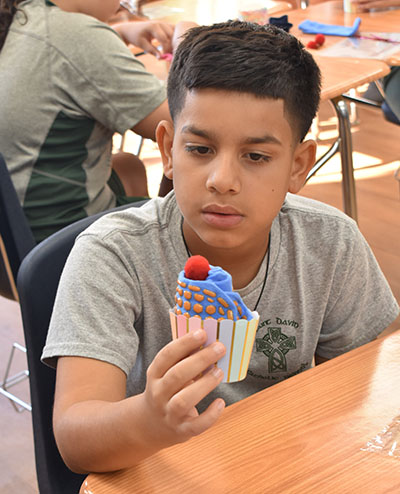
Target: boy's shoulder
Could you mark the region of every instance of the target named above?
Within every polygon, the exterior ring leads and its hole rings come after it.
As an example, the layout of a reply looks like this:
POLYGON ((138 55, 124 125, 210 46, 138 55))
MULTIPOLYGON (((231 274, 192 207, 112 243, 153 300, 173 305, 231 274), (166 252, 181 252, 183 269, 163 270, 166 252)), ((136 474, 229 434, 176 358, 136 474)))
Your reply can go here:
POLYGON ((91 16, 81 13, 64 11, 51 2, 43 0, 31 0, 24 3, 16 17, 18 21, 14 28, 26 31, 35 30, 37 36, 46 35, 47 41, 51 44, 56 44, 60 41, 62 47, 67 42, 72 46, 78 47, 84 39, 90 46, 93 42, 88 36, 88 31, 91 31, 90 37, 94 37, 95 42, 99 42, 103 37, 114 38, 119 38, 119 35, 107 24, 91 16))
POLYGON ((346 214, 334 207, 315 200, 292 194, 288 194, 278 215, 275 227, 280 229, 280 238, 285 238, 288 243, 290 238, 298 249, 302 244, 307 250, 316 244, 319 249, 332 249, 335 244, 338 250, 349 248, 355 242, 363 242, 361 233, 356 222, 346 214))
MULTIPOLYGON (((107 24, 89 15, 76 12, 67 12, 57 7, 50 7, 48 18, 51 28, 51 35, 54 36, 59 32, 63 32, 65 37, 66 29, 70 34, 70 39, 73 44, 75 41, 87 36, 89 30, 91 39, 93 37, 96 42, 102 37, 107 36, 113 38, 119 38, 119 34, 107 24), (54 30, 58 28, 58 32, 54 30)), ((90 39, 86 39, 89 46, 94 42, 90 39)))
POLYGON ((170 192, 165 198, 156 197, 148 201, 140 207, 136 207, 134 203, 130 207, 112 212, 103 216, 97 220, 87 229, 80 235, 93 235, 106 241, 117 236, 141 237, 148 234, 159 235, 163 232, 173 235, 180 232, 181 214, 177 206, 174 193, 170 192))
POLYGON ((301 196, 288 193, 280 211, 280 217, 287 217, 292 219, 297 218, 299 222, 303 222, 305 227, 311 227, 317 224, 323 224, 330 225, 334 224, 341 225, 346 228, 353 229, 358 229, 356 222, 350 217, 338 209, 334 207, 316 200, 301 196))

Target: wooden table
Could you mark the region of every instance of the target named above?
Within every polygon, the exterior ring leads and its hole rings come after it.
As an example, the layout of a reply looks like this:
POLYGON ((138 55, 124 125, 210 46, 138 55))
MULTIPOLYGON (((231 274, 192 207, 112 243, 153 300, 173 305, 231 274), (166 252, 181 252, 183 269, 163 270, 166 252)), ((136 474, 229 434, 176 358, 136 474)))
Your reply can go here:
POLYGON ((271 387, 227 408, 215 426, 202 435, 158 453, 130 469, 108 474, 90 474, 82 486, 80 494, 173 493, 220 494, 224 493, 335 494, 394 494, 400 492, 400 424, 397 428, 398 439, 397 456, 370 451, 366 444, 371 441, 396 419, 400 420, 400 330, 391 335, 377 340, 271 387))
MULTIPOLYGON (((199 24, 208 24, 225 21, 229 19, 237 18, 240 10, 246 10, 246 5, 251 5, 252 0, 213 0, 161 0, 152 2, 143 6, 143 13, 152 18, 156 17, 174 23, 180 20, 189 20, 197 22, 199 24)), ((289 10, 293 7, 290 2, 277 0, 260 0, 258 3, 267 7, 269 15, 280 11, 289 10)))
MULTIPOLYGON (((390 10, 383 10, 378 12, 356 13, 345 13, 343 10, 343 2, 340 0, 334 0, 308 6, 306 9, 298 9, 291 11, 285 12, 288 16, 290 21, 293 25, 291 32, 305 44, 316 36, 314 35, 305 34, 297 28, 300 23, 307 19, 314 21, 347 26, 352 26, 356 17, 361 17, 360 31, 389 32, 400 32, 400 9, 390 10)), ((323 55, 324 48, 344 39, 343 37, 327 36, 324 47, 318 50, 318 54, 323 55)), ((385 61, 391 65, 400 65, 400 44, 399 51, 385 61)))
MULTIPOLYGON (((323 78, 321 101, 330 100, 336 112, 338 123, 339 138, 327 153, 319 159, 309 176, 322 166, 332 155, 339 151, 341 157, 343 208, 346 213, 357 221, 357 206, 352 154, 352 147, 351 128, 347 104, 342 95, 357 86, 377 80, 388 74, 390 69, 386 63, 378 60, 322 57, 322 51, 312 51, 321 69, 323 78)), ((240 1, 236 0, 164 0, 150 3, 144 9, 146 13, 163 14, 162 19, 172 22, 176 22, 180 20, 190 20, 202 24, 208 24, 238 17, 240 1), (160 10, 162 6, 165 10, 160 10)), ((297 28, 298 24, 307 18, 321 22, 351 25, 355 16, 351 14, 344 14, 341 1, 333 1, 310 6, 305 10, 299 9, 282 11, 282 6, 277 2, 269 9, 269 13, 276 15, 287 14, 290 22, 294 25, 291 32, 306 43, 312 35, 303 35, 297 28)), ((367 29, 384 30, 382 26, 394 26, 386 23, 393 15, 386 12, 378 15, 368 14, 363 14, 363 19, 371 19, 367 29)), ((160 78, 164 80, 167 76, 167 64, 162 62, 155 66, 153 57, 145 55, 142 59, 146 66, 160 78)), ((333 37, 334 41, 328 39, 327 44, 337 41, 338 37, 333 37)))

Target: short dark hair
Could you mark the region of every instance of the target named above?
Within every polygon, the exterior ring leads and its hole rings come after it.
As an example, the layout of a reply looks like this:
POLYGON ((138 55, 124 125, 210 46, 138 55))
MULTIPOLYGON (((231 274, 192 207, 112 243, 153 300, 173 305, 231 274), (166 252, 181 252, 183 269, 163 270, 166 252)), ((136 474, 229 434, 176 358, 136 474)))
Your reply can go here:
POLYGON ((312 56, 295 37, 272 25, 263 26, 251 23, 238 21, 228 21, 223 23, 192 28, 186 33, 176 51, 171 67, 168 80, 168 100, 171 115, 174 121, 183 108, 187 91, 194 89, 212 88, 230 91, 249 93, 261 98, 283 99, 285 111, 291 124, 294 134, 302 141, 307 133, 318 109, 320 96, 320 71, 312 56))

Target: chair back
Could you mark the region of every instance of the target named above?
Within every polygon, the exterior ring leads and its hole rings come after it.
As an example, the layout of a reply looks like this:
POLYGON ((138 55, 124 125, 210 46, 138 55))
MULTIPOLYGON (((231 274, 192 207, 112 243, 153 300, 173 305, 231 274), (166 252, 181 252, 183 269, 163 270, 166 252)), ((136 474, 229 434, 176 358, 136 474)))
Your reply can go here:
POLYGON ((11 299, 18 300, 18 296, 15 283, 16 277, 22 260, 26 255, 36 244, 33 235, 21 206, 3 156, 0 153, 0 295, 4 296, 11 299))
MULTIPOLYGON (((34 442, 37 477, 40 494, 65 494, 78 493, 85 476, 73 473, 65 465, 58 451, 53 434, 52 425, 52 413, 55 384, 55 371, 41 363, 40 359, 45 342, 53 306, 60 276, 66 260, 78 234, 88 227, 92 222, 110 211, 106 211, 76 222, 66 227, 47 238, 34 248, 25 258, 22 263, 18 274, 17 285, 19 295, 27 353, 28 366, 30 375, 30 385, 34 442)), ((141 206, 146 200, 120 207, 112 211, 141 206)))

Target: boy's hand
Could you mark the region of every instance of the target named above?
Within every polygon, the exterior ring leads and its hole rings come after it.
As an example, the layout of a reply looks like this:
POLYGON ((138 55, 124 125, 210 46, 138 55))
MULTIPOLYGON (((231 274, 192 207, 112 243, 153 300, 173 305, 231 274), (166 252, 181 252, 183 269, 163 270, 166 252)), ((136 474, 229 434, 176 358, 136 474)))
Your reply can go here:
POLYGON ((225 347, 220 343, 215 343, 206 348, 199 349, 206 341, 206 332, 201 330, 186 335, 170 343, 159 352, 149 367, 146 388, 143 393, 126 398, 126 375, 121 369, 109 363, 85 357, 61 357, 57 364, 57 380, 53 419, 56 441, 65 462, 72 470, 80 473, 110 471, 128 467, 164 448, 186 440, 212 426, 221 414, 225 404, 221 399, 215 400, 201 415, 194 406, 220 383, 222 376, 221 371, 215 372, 214 363, 225 354, 225 347), (211 371, 207 370, 212 365, 211 371))
POLYGON ((222 413, 225 405, 223 399, 216 399, 203 413, 199 414, 195 406, 220 383, 223 377, 223 371, 212 365, 225 354, 226 349, 222 343, 217 342, 205 348, 199 349, 206 341, 207 336, 204 330, 198 330, 171 342, 159 352, 148 369, 146 389, 144 393, 144 403, 150 429, 155 441, 159 443, 161 447, 166 447, 178 442, 182 442, 204 431, 213 425, 222 413))

